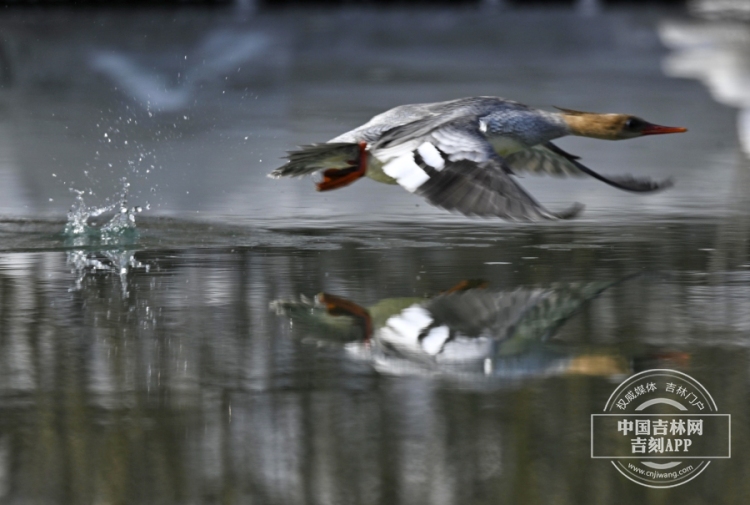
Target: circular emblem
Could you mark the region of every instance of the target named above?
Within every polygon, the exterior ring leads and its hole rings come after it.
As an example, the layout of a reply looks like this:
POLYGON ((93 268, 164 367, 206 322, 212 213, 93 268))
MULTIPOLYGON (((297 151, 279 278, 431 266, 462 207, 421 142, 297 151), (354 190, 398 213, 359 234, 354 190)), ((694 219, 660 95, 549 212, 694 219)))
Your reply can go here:
POLYGON ((714 399, 702 384, 689 375, 675 370, 655 369, 638 373, 625 380, 614 390, 604 407, 604 414, 593 414, 591 420, 591 458, 609 459, 618 471, 633 482, 652 488, 670 488, 689 482, 705 470, 713 459, 731 458, 731 415, 719 413, 714 399))

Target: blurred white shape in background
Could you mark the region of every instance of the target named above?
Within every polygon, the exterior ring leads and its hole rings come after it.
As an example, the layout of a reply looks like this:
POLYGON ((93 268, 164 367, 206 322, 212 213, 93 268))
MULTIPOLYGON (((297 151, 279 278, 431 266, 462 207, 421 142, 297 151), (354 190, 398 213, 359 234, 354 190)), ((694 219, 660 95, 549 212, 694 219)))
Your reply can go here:
POLYGON ((750 1, 746 0, 693 0, 688 3, 688 8, 694 15, 710 19, 739 19, 750 20, 750 1))
MULTIPOLYGON (((750 156, 750 24, 735 19, 729 20, 664 21, 658 28, 662 42, 673 51, 663 62, 663 69, 666 74, 673 77, 694 78, 704 83, 716 101, 739 109, 738 132, 743 151, 750 156)), ((703 10, 693 8, 693 12, 709 12, 708 7, 712 5, 711 18, 717 17, 719 12, 718 5, 732 3, 727 0, 715 1, 704 0, 700 2, 692 2, 693 6, 700 4, 703 10)), ((750 14, 750 2, 744 2, 747 6, 750 14)))
POLYGON ((110 50, 97 50, 92 52, 90 62, 91 66, 109 77, 126 94, 151 110, 158 112, 172 112, 181 110, 189 104, 198 83, 219 77, 231 71, 235 71, 244 63, 262 53, 269 43, 267 36, 257 33, 245 33, 222 29, 209 34, 197 48, 191 51, 186 51, 184 56, 174 52, 163 56, 167 58, 184 58, 186 71, 181 72, 182 77, 176 85, 169 83, 174 81, 174 76, 148 68, 139 62, 136 56, 110 50))

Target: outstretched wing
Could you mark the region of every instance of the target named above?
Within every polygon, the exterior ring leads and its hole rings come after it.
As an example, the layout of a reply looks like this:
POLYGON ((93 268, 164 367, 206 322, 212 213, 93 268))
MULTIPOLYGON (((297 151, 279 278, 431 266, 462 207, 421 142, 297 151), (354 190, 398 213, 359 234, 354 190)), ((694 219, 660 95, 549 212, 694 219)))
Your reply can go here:
POLYGON ((572 161, 578 158, 572 155, 563 156, 553 151, 545 145, 538 145, 530 148, 515 152, 505 158, 507 165, 517 174, 527 173, 535 175, 549 175, 557 177, 582 177, 586 175, 572 161))
POLYGON ((546 209, 525 191, 506 171, 497 159, 479 163, 467 160, 446 161, 440 171, 424 162, 418 151, 414 156, 414 162, 429 177, 413 192, 423 197, 432 204, 451 211, 456 211, 466 215, 473 215, 485 217, 499 217, 512 220, 529 221, 544 219, 568 219, 576 216, 583 208, 579 203, 560 213, 555 213, 546 209))
POLYGON ((371 147, 371 153, 383 162, 383 171, 407 190, 423 197, 433 205, 463 214, 487 217, 499 217, 511 220, 528 221, 544 219, 568 219, 578 214, 583 208, 579 203, 561 213, 554 213, 544 208, 511 178, 511 172, 478 129, 478 121, 458 120, 435 128, 420 121, 399 127, 383 135, 380 140, 371 147))
POLYGON ((507 165, 516 173, 526 172, 537 175, 551 175, 561 177, 571 176, 576 177, 587 175, 619 189, 635 192, 653 192, 671 187, 674 182, 670 179, 657 181, 647 177, 635 177, 630 175, 606 177, 590 169, 579 162, 579 157, 567 152, 550 142, 511 154, 506 160, 507 165))

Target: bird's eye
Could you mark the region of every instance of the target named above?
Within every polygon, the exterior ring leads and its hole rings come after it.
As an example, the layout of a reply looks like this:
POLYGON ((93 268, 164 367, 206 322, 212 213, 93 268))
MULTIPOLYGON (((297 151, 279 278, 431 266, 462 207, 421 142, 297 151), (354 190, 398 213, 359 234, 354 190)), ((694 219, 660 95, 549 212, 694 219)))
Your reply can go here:
POLYGON ((627 120, 624 125, 625 129, 632 131, 640 131, 646 124, 646 122, 638 118, 632 117, 627 120))

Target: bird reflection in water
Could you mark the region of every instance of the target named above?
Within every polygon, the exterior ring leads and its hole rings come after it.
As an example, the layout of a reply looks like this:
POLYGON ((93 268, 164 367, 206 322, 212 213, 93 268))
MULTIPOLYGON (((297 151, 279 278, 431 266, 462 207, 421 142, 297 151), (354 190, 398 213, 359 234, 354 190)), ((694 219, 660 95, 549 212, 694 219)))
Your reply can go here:
POLYGON ((469 378, 482 376, 511 379, 551 375, 576 374, 607 376, 625 375, 642 366, 669 362, 680 368, 687 366, 689 358, 687 354, 662 350, 636 355, 626 355, 619 352, 582 350, 564 344, 554 339, 560 327, 585 305, 606 290, 631 277, 612 282, 568 283, 555 284, 545 288, 519 288, 512 291, 495 291, 483 280, 466 280, 432 298, 389 298, 367 308, 336 295, 321 293, 312 299, 303 296, 298 300, 276 300, 270 304, 277 314, 288 317, 295 331, 299 330, 305 339, 319 344, 339 342, 352 357, 370 363, 378 372, 397 375, 430 374, 469 378))

